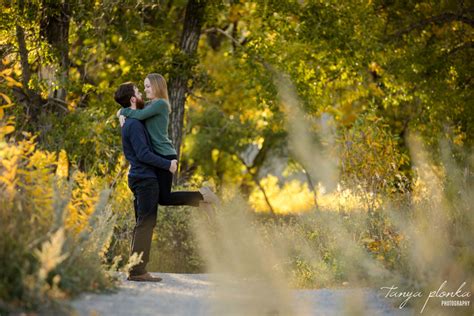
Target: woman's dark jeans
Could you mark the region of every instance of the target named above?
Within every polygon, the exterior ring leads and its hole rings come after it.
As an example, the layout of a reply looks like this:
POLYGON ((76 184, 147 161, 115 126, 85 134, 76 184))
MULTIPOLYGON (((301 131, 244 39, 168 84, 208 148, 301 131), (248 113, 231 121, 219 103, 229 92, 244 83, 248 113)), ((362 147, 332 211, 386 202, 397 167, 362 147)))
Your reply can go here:
POLYGON ((130 275, 140 275, 146 273, 146 266, 149 260, 149 259, 153 230, 156 224, 158 206, 159 188, 159 184, 157 178, 147 178, 143 179, 130 177, 128 178, 129 186, 135 197, 134 201, 135 217, 136 222, 133 233, 131 249, 131 254, 136 253, 143 253, 142 258, 142 262, 134 266, 130 272, 130 275))
MULTIPOLYGON (((197 191, 181 191, 171 192, 172 182, 173 178, 173 174, 168 170, 161 169, 157 169, 156 173, 158 178, 159 186, 159 205, 180 205, 199 206, 199 202, 203 200, 202 194, 197 191)), ((177 159, 177 155, 167 155, 169 156, 159 155, 162 157, 169 160, 177 159)))

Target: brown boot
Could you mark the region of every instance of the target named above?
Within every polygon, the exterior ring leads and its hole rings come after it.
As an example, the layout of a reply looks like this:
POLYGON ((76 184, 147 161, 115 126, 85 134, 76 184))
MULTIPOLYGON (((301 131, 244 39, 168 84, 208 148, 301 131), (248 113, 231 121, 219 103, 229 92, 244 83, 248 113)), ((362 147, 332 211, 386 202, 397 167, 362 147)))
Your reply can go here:
POLYGON ((129 275, 127 279, 129 281, 148 282, 158 282, 162 281, 162 278, 158 277, 154 277, 149 273, 147 271, 147 273, 140 275, 129 275))

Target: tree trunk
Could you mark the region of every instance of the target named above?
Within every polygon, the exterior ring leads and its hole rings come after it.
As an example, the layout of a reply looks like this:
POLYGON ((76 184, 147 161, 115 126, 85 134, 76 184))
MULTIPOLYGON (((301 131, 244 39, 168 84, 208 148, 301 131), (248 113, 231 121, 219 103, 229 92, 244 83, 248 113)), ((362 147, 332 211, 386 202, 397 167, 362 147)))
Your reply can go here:
POLYGON ((189 0, 187 4, 183 29, 180 44, 180 53, 186 57, 184 59, 179 56, 174 60, 178 60, 175 64, 169 83, 170 101, 172 107, 170 131, 170 135, 177 152, 179 159, 181 151, 181 147, 183 136, 184 114, 185 102, 188 92, 188 82, 192 77, 192 69, 194 65, 193 58, 196 53, 204 17, 206 2, 205 0, 189 0))
POLYGON ((70 63, 69 56, 69 46, 68 42, 69 36, 69 30, 71 15, 71 5, 64 1, 59 1, 43 0, 43 9, 40 27, 40 33, 47 41, 51 48, 57 64, 50 65, 43 67, 42 72, 43 77, 49 81, 51 85, 50 98, 64 102, 66 98, 66 91, 65 87, 67 82, 70 63))
MULTIPOLYGON (((40 96, 35 92, 29 88, 29 82, 31 78, 31 72, 30 65, 28 61, 28 57, 29 53, 27 49, 25 36, 25 32, 22 26, 18 22, 16 25, 16 37, 18 45, 18 50, 19 54, 22 73, 21 79, 22 83, 22 89, 14 89, 14 93, 15 92, 19 101, 25 105, 26 109, 26 116, 28 120, 32 119, 32 122, 37 122, 37 118, 40 111, 40 108, 43 103, 40 96)), ((18 1, 19 10, 20 14, 23 14, 24 8, 24 1, 18 1)))

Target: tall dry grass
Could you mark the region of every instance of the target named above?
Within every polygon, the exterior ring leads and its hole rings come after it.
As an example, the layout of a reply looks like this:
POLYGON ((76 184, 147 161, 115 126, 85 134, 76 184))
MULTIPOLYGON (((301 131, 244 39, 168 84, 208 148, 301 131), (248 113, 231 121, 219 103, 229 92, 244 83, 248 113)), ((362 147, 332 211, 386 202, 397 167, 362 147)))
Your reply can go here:
MULTIPOLYGON (((299 214, 281 216, 254 214, 247 202, 233 191, 226 192, 224 202, 210 217, 202 216, 195 219, 194 229, 202 254, 208 265, 208 270, 215 279, 218 289, 212 310, 216 315, 309 314, 309 307, 298 305, 291 292, 291 288, 354 287, 369 287, 382 296, 388 292, 381 287, 397 286, 398 292, 421 292, 423 297, 409 299, 404 307, 427 314, 470 314, 470 308, 441 306, 441 297, 428 298, 447 280, 444 290, 455 292, 465 281, 464 292, 473 293, 472 274, 474 270, 473 235, 473 156, 461 167, 451 159, 449 145, 442 146, 442 160, 432 161, 421 140, 413 136, 409 138, 410 156, 406 157, 396 151, 394 141, 379 119, 371 117, 366 127, 358 125, 359 132, 345 134, 343 144, 338 146, 329 128, 320 125, 317 129, 321 131, 316 140, 309 135, 311 121, 299 110, 297 99, 289 81, 280 76, 277 83, 289 122, 290 140, 294 155, 303 163, 313 179, 331 190, 341 186, 360 198, 361 203, 354 208, 333 210, 321 208, 299 214), (365 145, 362 139, 350 136, 364 134, 364 129, 371 138, 365 145), (399 170, 411 162, 410 179, 399 170), (337 162, 342 160, 346 165, 341 175, 337 162), (343 148, 348 141, 361 148, 343 148), (370 147, 372 143, 383 141, 381 146, 370 147), (354 170, 348 171, 348 165, 351 161, 354 170), (378 147, 385 156, 378 157, 378 147)), ((364 298, 340 303, 347 304, 347 314, 362 314, 369 311, 358 308, 364 298)), ((397 309, 405 298, 386 298, 397 309)))

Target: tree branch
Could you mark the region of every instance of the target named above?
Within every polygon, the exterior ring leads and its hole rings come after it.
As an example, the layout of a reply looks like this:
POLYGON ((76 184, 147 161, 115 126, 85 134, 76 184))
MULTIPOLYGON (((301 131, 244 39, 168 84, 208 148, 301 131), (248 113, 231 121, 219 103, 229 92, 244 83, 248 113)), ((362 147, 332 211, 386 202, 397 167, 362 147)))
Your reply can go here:
POLYGON ((474 42, 472 41, 461 44, 455 47, 451 50, 449 51, 447 55, 452 55, 456 53, 461 50, 465 49, 474 48, 474 42))
MULTIPOLYGON (((204 31, 205 33, 216 32, 221 34, 230 39, 233 44, 234 50, 236 46, 237 47, 244 48, 243 43, 240 42, 232 36, 225 31, 219 28, 214 27, 208 29, 204 31)), ((273 67, 269 64, 260 56, 256 54, 249 53, 249 55, 259 62, 268 70, 273 73, 274 73, 273 67)), ((247 39, 244 39, 245 43, 247 39)))
POLYGON ((16 26, 16 35, 18 43, 19 52, 20 58, 20 62, 22 70, 22 82, 23 88, 27 91, 27 96, 30 97, 29 93, 28 92, 29 91, 28 84, 30 80, 31 76, 30 67, 29 68, 28 57, 28 52, 26 47, 25 34, 24 30, 18 23, 16 26))
POLYGON ((242 47, 242 45, 239 41, 222 29, 221 28, 211 27, 213 28, 206 29, 204 32, 205 34, 215 32, 219 33, 223 35, 232 41, 233 45, 235 45, 241 47, 242 47))
POLYGON ((474 26, 474 20, 467 16, 460 14, 453 13, 447 12, 442 14, 425 19, 413 24, 408 27, 397 32, 394 35, 395 38, 399 38, 404 35, 409 33, 417 29, 425 28, 427 25, 434 24, 440 25, 449 22, 457 21, 462 22, 471 26, 474 26))
POLYGON ((238 155, 236 155, 238 158, 246 168, 248 172, 252 179, 261 191, 263 193, 266 204, 267 204, 272 215, 275 215, 275 211, 270 202, 269 197, 268 197, 264 188, 258 179, 257 174, 253 173, 250 166, 248 166, 242 158, 238 155))
POLYGON ((307 179, 308 184, 313 194, 313 198, 315 205, 316 210, 319 211, 319 207, 317 195, 317 191, 314 185, 310 175, 306 168, 305 167, 301 162, 300 164, 301 166, 307 179))

